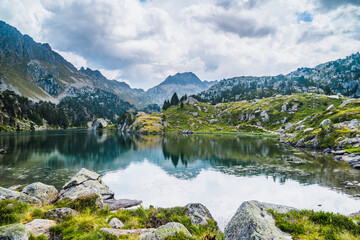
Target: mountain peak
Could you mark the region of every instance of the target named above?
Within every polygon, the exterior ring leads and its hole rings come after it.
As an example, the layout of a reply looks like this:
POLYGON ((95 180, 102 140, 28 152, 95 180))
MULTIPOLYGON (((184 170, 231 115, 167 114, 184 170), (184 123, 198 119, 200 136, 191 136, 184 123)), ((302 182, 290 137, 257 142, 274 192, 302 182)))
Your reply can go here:
POLYGON ((171 84, 182 85, 203 85, 203 83, 194 73, 190 72, 185 72, 183 73, 178 73, 172 76, 171 75, 166 78, 160 85, 167 85, 171 84))

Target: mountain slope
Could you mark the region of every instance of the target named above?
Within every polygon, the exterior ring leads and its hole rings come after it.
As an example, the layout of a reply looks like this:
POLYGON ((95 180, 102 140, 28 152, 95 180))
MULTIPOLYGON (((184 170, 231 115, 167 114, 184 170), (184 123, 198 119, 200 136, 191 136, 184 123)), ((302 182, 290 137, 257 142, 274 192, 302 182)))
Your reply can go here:
POLYGON ((254 99, 259 98, 275 96, 277 94, 287 94, 313 92, 331 94, 335 94, 339 93, 345 96, 354 97, 360 97, 359 83, 360 79, 360 54, 356 53, 349 56, 344 59, 340 59, 319 65, 314 68, 300 68, 286 75, 270 76, 256 77, 248 76, 236 77, 222 80, 207 90, 195 96, 199 100, 215 103, 254 99))
POLYGON ((182 96, 186 94, 190 95, 199 93, 207 89, 212 85, 216 83, 214 82, 201 81, 194 73, 190 72, 183 73, 178 73, 172 76, 168 76, 163 82, 158 85, 154 87, 149 89, 146 93, 148 97, 153 103, 162 104, 166 100, 170 99, 172 95, 176 92, 178 96, 182 96))

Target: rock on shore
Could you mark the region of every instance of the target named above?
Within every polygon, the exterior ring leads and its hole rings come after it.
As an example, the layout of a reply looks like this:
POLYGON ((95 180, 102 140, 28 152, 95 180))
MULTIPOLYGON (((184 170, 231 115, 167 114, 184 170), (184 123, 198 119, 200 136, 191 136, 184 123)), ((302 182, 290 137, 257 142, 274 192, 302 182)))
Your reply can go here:
POLYGON ((23 202, 36 205, 37 206, 42 206, 42 204, 40 200, 34 197, 30 196, 27 195, 27 194, 15 191, 10 190, 5 188, 0 187, 0 200, 7 200, 5 199, 16 200, 22 202, 23 202))
POLYGON ((294 208, 285 206, 259 202, 257 201, 246 201, 239 207, 235 214, 225 228, 225 240, 232 240, 236 239, 240 240, 259 239, 271 239, 275 240, 286 239, 292 239, 291 235, 287 233, 282 232, 279 228, 276 227, 275 222, 272 215, 267 210, 272 209, 281 213, 285 213, 292 210, 296 210, 294 208))

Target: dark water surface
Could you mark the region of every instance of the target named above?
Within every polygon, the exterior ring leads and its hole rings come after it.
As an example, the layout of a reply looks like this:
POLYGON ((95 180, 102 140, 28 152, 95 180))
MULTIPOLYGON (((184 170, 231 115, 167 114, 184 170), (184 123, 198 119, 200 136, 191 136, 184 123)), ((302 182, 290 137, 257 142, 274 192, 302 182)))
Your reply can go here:
POLYGON ((0 155, 0 186, 6 187, 38 181, 53 185, 59 189, 74 174, 83 167, 100 173, 104 181, 115 193, 117 198, 130 198, 144 200, 144 206, 150 205, 165 207, 181 205, 191 202, 201 202, 208 207, 222 228, 235 212, 238 206, 245 200, 256 200, 288 205, 300 208, 331 211, 347 214, 360 210, 360 201, 350 196, 360 192, 360 186, 347 191, 339 182, 347 180, 360 182, 360 171, 351 169, 347 164, 334 162, 331 158, 312 152, 287 147, 279 144, 275 139, 269 138, 232 135, 157 136, 142 136, 126 135, 114 132, 95 132, 83 130, 62 130, 0 135, 0 147, 7 150, 8 154, 0 155))

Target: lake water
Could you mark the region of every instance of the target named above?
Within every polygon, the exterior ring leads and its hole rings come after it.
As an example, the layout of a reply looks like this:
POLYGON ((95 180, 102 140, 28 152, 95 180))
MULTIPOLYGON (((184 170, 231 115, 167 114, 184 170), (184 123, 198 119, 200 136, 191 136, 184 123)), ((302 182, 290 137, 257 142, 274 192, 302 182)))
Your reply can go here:
POLYGON ((0 185, 4 187, 38 181, 53 185, 58 189, 82 167, 100 173, 104 181, 115 193, 115 198, 126 198, 143 200, 143 206, 171 207, 184 205, 191 202, 200 202, 207 206, 222 229, 230 219, 242 202, 248 200, 256 200, 287 205, 300 208, 339 212, 345 214, 360 211, 360 201, 351 196, 360 193, 360 187, 346 190, 339 182, 347 180, 360 182, 360 172, 351 168, 345 163, 336 163, 330 158, 314 152, 289 147, 279 144, 275 138, 254 137, 239 135, 204 135, 182 136, 172 135, 164 136, 142 136, 126 135, 115 132, 95 132, 83 130, 61 130, 40 132, 9 134, 0 135, 0 148, 6 149, 8 153, 0 156, 0 185))

